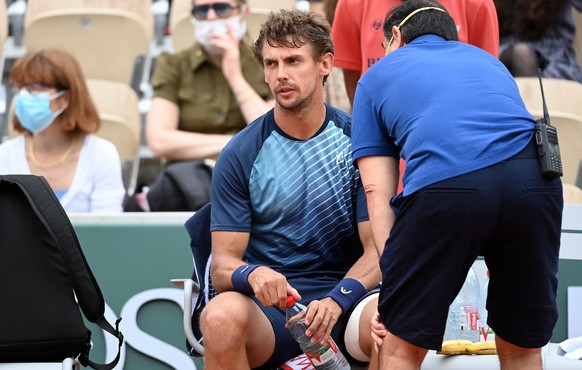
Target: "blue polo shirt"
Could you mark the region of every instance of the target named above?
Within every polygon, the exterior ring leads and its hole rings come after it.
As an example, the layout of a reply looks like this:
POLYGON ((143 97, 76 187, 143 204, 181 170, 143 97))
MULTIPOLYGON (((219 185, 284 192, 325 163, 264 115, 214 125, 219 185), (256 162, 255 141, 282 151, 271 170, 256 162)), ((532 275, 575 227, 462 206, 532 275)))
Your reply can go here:
POLYGON ((386 156, 401 157, 406 160, 406 169, 403 177, 404 195, 408 195, 430 184, 480 169, 509 158, 521 151, 532 137, 535 121, 525 107, 514 79, 501 62, 486 52, 474 46, 454 41, 447 41, 435 35, 424 35, 391 53, 372 66, 361 78, 356 89, 352 120, 353 160, 367 156, 386 156))

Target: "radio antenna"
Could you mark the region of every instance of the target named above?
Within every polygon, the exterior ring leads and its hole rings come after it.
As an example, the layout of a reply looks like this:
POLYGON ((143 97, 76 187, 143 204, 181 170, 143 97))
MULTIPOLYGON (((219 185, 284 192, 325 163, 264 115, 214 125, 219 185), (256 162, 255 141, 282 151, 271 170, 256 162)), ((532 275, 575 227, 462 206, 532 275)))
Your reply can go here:
POLYGON ((536 70, 538 71, 538 76, 542 100, 543 115, 545 122, 549 125, 551 124, 549 114, 546 103, 544 92, 542 80, 542 75, 540 67, 536 70))

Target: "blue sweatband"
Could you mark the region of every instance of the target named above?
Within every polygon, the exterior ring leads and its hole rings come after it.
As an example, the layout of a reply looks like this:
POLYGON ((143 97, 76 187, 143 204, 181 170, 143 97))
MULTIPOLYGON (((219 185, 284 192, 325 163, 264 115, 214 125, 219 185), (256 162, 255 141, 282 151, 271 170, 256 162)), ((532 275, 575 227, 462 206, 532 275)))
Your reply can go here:
POLYGON ((231 282, 235 291, 248 295, 252 295, 254 292, 248 280, 250 273, 261 265, 241 265, 234 271, 231 277, 231 282))
POLYGON ((351 308, 359 299, 365 295, 366 291, 364 286, 358 281, 352 278, 347 278, 343 279, 326 295, 324 297, 331 297, 335 302, 339 304, 342 309, 344 313, 348 312, 351 308))

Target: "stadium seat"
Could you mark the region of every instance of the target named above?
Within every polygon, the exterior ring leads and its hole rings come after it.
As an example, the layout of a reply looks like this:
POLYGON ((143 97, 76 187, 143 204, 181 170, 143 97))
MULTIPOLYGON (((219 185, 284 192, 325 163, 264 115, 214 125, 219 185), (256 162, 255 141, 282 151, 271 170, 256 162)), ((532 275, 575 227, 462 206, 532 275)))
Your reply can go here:
MULTIPOLYGON (((560 79, 543 78, 543 87, 550 118, 551 124, 557 128, 564 174, 562 179, 564 183, 575 184, 580 161, 582 160, 582 103, 582 84, 572 81, 560 79)), ((543 116, 543 106, 539 79, 535 77, 519 77, 515 79, 526 107, 534 117, 539 118, 543 116)))
MULTIPOLYGON (((9 24, 6 5, 6 0, 0 0, 0 72, 3 73, 5 64, 6 57, 4 49, 5 42, 8 36, 8 24, 9 24)), ((0 81, 0 144, 4 138, 7 134, 5 115, 6 111, 7 101, 7 94, 5 85, 0 81)))
POLYGON ((99 113, 101 120, 101 128, 96 134, 116 144, 121 160, 132 159, 139 145, 141 132, 140 120, 138 108, 138 100, 135 92, 126 84, 113 81, 88 79, 87 84, 89 91, 99 113))
POLYGON ((267 8, 251 7, 249 16, 247 20, 247 32, 251 42, 254 42, 258 36, 260 28, 262 24, 266 19, 271 10, 267 8))
POLYGON ((7 12, 6 1, 4 0, 0 0, 0 53, 1 51, 0 71, 4 71, 4 62, 5 58, 4 53, 4 46, 5 42, 8 37, 8 29, 9 21, 7 12))
POLYGON ((172 0, 169 16, 169 30, 174 51, 179 51, 191 47, 194 42, 194 27, 191 21, 191 16, 192 0, 172 0))
POLYGON ((582 204, 582 189, 574 185, 566 183, 563 184, 564 201, 565 203, 574 204, 582 204))
POLYGON ((268 9, 277 11, 281 9, 295 9, 297 4, 297 0, 280 0, 276 1, 270 0, 247 0, 251 8, 255 7, 268 9))
POLYGON ((110 80, 131 84, 135 74, 141 77, 141 71, 136 69, 136 62, 140 56, 144 57, 148 55, 149 47, 153 37, 153 16, 151 12, 151 0, 28 0, 24 28, 24 42, 29 50, 50 47, 62 48, 70 52, 77 58, 87 78, 110 80))
POLYGON ((101 125, 97 135, 111 141, 117 148, 122 164, 124 175, 124 182, 128 195, 132 195, 135 189, 137 180, 137 173, 139 166, 139 149, 141 137, 141 122, 138 107, 138 97, 128 84, 113 81, 88 79, 87 83, 89 91, 99 113, 101 125))

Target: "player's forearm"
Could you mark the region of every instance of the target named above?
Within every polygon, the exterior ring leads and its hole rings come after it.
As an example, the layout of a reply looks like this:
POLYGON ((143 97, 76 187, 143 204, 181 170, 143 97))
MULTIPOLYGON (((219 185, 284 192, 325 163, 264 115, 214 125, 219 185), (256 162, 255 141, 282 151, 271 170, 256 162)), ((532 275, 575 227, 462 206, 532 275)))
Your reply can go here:
POLYGON ((348 272, 344 278, 352 278, 359 281, 364 287, 368 291, 377 286, 381 280, 381 273, 379 265, 379 260, 377 252, 375 249, 366 251, 348 272))

